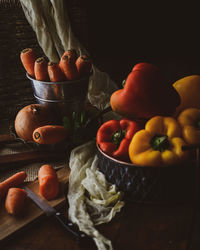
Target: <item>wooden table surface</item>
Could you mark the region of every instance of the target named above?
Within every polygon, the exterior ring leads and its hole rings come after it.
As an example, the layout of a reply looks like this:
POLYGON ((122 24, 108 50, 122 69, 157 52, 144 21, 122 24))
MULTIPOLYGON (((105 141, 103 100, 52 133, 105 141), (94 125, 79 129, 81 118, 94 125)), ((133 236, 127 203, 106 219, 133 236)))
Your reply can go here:
MULTIPOLYGON (((183 202, 175 203, 170 202, 164 203, 131 203, 126 201, 125 205, 112 221, 107 224, 97 226, 97 229, 106 237, 112 241, 115 250, 130 250, 134 249, 141 250, 190 250, 200 250, 200 244, 199 234, 200 230, 200 210, 199 201, 194 203, 192 200, 183 202)), ((24 228, 8 237, 0 242, 0 249, 7 250, 31 250, 42 249, 55 250, 53 249, 66 250, 97 249, 95 245, 91 246, 87 245, 85 246, 79 245, 73 237, 52 217, 47 217, 43 215, 24 228)), ((65 205, 60 208, 67 216, 67 199, 65 205)))
MULTIPOLYGON (((116 250, 128 249, 149 250, 179 250, 192 249, 196 250, 200 249, 199 231, 200 229, 200 216, 198 211, 194 219, 194 210, 192 205, 158 205, 126 204, 121 213, 116 216, 110 223, 103 225, 97 227, 105 236, 112 240, 113 245, 116 250)), ((96 249, 96 247, 83 246, 79 246, 75 240, 52 218, 47 219, 44 215, 40 220, 35 222, 23 231, 11 237, 7 241, 2 242, 1 249, 23 250, 28 249, 32 250, 39 249, 47 249, 52 250, 57 249, 61 250, 68 249, 80 250, 81 249, 96 249)))

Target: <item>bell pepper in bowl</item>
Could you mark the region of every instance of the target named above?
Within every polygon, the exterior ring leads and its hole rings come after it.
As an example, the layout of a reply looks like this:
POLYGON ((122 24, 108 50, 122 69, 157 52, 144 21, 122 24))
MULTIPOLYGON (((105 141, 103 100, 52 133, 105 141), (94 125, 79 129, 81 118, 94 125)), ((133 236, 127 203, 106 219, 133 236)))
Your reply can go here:
POLYGON ((145 129, 138 131, 133 137, 130 143, 129 148, 129 156, 132 163, 141 166, 153 166, 157 167, 162 166, 170 166, 179 164, 188 158, 188 152, 182 150, 182 146, 187 144, 181 136, 181 129, 176 119, 172 117, 156 116, 147 121, 145 125, 145 129))
POLYGON ((180 113, 177 119, 181 127, 182 131, 182 135, 185 141, 189 144, 199 144, 200 142, 200 109, 196 108, 187 108, 180 113))
POLYGON ((116 159, 124 161, 130 161, 128 151, 129 145, 134 134, 139 130, 143 128, 142 126, 143 125, 138 122, 124 118, 120 120, 110 120, 102 124, 100 128, 98 129, 96 137, 97 143, 101 149, 102 151, 116 159))

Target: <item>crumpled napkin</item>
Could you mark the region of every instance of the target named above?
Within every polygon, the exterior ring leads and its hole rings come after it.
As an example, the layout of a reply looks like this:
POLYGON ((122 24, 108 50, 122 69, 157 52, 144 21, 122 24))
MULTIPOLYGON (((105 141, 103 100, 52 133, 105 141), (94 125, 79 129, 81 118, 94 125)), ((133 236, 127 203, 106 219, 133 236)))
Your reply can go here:
POLYGON ((111 241, 103 236, 94 226, 111 221, 118 211, 119 213, 124 204, 122 200, 123 194, 117 190, 116 186, 111 184, 106 181, 105 177, 98 169, 98 159, 96 153, 96 146, 95 141, 90 141, 72 150, 70 157, 69 165, 71 170, 69 180, 68 198, 69 206, 68 214, 70 219, 79 226, 79 229, 87 234, 93 238, 99 250, 107 249, 112 250, 113 248, 111 241))

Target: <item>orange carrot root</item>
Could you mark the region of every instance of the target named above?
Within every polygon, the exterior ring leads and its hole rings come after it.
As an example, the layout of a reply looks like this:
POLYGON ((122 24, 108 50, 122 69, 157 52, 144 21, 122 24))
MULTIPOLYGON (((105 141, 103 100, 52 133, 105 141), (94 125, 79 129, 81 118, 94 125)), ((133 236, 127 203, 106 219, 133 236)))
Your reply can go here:
POLYGON ((27 48, 23 50, 22 50, 20 54, 20 58, 23 65, 28 74, 29 75, 34 78, 35 77, 34 70, 34 66, 36 59, 36 55, 35 51, 31 48, 27 48))
POLYGON ((39 170, 38 173, 39 187, 40 193, 45 199, 50 200, 54 199, 58 196, 59 192, 59 183, 56 172, 52 166, 48 164, 44 165, 42 165, 39 170))
POLYGON ((86 55, 81 55, 81 57, 80 55, 76 61, 76 65, 78 72, 80 76, 85 76, 89 75, 92 67, 91 59, 86 55))
POLYGON ((49 81, 48 68, 47 70, 48 64, 45 58, 43 57, 38 58, 35 62, 34 69, 35 76, 35 79, 41 81, 49 81))
POLYGON ((77 51, 74 49, 70 49, 66 51, 65 51, 62 56, 61 58, 65 57, 66 56, 70 56, 74 62, 77 60, 78 56, 77 51))
POLYGON ((74 80, 78 78, 79 78, 79 76, 75 62, 73 57, 69 55, 66 55, 62 57, 60 61, 59 65, 62 71, 65 75, 68 80, 74 80))
POLYGON ((19 172, 13 175, 7 179, 0 183, 0 198, 4 197, 7 193, 9 189, 10 188, 15 187, 23 183, 27 176, 26 172, 22 171, 20 172, 19 172))
POLYGON ((12 215, 15 215, 19 213, 23 209, 25 201, 27 196, 27 192, 23 189, 19 188, 10 188, 6 197, 5 203, 5 207, 7 212, 12 215))
POLYGON ((64 74, 61 69, 60 70, 59 64, 53 62, 49 62, 48 65, 48 72, 49 78, 51 82, 57 82, 64 81, 66 78, 64 74))
POLYGON ((64 126, 56 125, 47 125, 36 128, 33 132, 33 140, 39 144, 53 144, 58 143, 64 140, 68 137, 68 128, 67 130, 64 126))

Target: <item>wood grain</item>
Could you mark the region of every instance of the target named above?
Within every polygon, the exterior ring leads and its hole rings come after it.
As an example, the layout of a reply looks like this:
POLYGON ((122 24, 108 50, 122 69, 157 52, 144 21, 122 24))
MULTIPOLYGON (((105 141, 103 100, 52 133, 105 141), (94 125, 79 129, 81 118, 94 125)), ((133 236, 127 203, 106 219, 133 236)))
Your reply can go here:
MULTIPOLYGON (((0 208, 0 241, 1 241, 9 236, 10 236, 16 232, 21 230, 26 226, 33 222, 34 220, 38 219, 44 215, 43 211, 42 211, 29 199, 27 199, 26 205, 24 211, 20 215, 16 216, 9 215, 6 211, 4 205, 4 201, 5 200, 1 201, 0 208)), ((66 184, 68 181, 70 171, 68 166, 66 166, 61 169, 57 171, 57 173, 59 180, 61 189, 58 198, 49 202, 50 205, 56 208, 60 208, 62 206, 66 203, 65 192, 66 184)), ((38 181, 36 181, 31 183, 27 183, 27 186, 33 191, 38 194, 39 194, 38 183, 38 181)))
POLYGON ((0 137, 0 143, 11 142, 12 142, 16 141, 16 137, 12 134, 1 134, 0 137))
POLYGON ((31 161, 31 162, 36 161, 44 160, 46 159, 51 160, 55 160, 62 159, 66 158, 66 152, 62 151, 49 151, 33 150, 35 151, 30 151, 18 153, 4 155, 0 155, 0 168, 1 170, 1 166, 5 167, 5 165, 10 164, 23 162, 23 163, 31 161))

